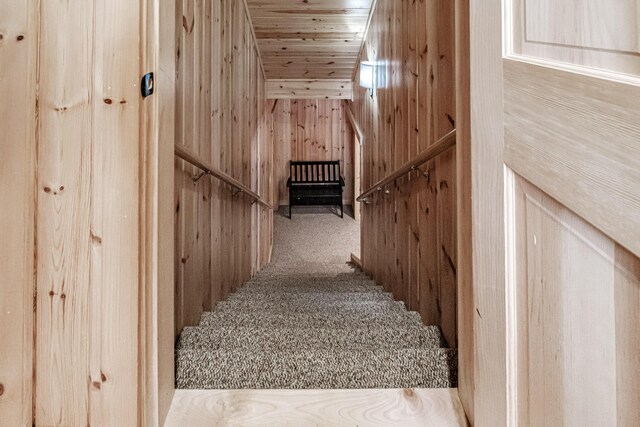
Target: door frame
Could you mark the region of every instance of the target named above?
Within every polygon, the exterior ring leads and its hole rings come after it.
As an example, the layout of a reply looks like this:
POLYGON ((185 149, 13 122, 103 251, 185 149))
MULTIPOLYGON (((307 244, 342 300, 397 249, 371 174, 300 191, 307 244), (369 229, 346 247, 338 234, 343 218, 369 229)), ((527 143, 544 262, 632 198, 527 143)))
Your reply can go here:
POLYGON ((174 3, 157 0, 144 0, 142 4, 144 21, 141 30, 144 69, 140 73, 155 72, 155 93, 145 100, 141 108, 143 128, 140 138, 142 154, 141 211, 140 262, 139 323, 140 421, 141 425, 163 426, 175 393, 174 328, 174 190, 175 98, 176 40, 175 36, 176 8, 174 3))
POLYGON ((507 268, 505 251, 506 239, 504 227, 505 211, 505 188, 509 185, 503 159, 504 136, 503 125, 503 71, 502 0, 456 0, 456 47, 457 115, 458 244, 459 395, 471 424, 477 425, 507 426, 513 421, 509 413, 508 391, 507 338, 507 268))

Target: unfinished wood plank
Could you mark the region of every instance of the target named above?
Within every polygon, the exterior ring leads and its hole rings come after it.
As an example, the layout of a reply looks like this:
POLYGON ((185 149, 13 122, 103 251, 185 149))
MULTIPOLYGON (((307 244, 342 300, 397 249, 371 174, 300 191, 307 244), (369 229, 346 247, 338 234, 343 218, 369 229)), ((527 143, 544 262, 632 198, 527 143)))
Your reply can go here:
POLYGON ((75 1, 69 10, 56 3, 41 3, 41 24, 40 73, 49 77, 40 83, 39 91, 40 105, 48 107, 40 110, 38 171, 37 252, 50 255, 38 257, 37 270, 37 324, 36 387, 35 392, 36 406, 35 423, 42 425, 87 425, 89 421, 89 400, 87 377, 90 372, 89 349, 89 332, 99 330, 99 317, 91 321, 92 294, 90 284, 100 274, 91 272, 92 244, 99 243, 102 238, 99 230, 91 234, 91 162, 93 129, 91 128, 92 106, 89 94, 93 92, 91 83, 93 48, 93 2, 75 1), (66 37, 52 37, 51 34, 66 34, 66 37), (53 393, 52 390, 66 390, 68 393, 53 393))
POLYGON ((139 417, 138 398, 139 386, 138 359, 139 255, 140 145, 139 141, 140 123, 139 61, 130 61, 139 55, 141 45, 130 41, 139 40, 141 16, 138 8, 131 8, 128 0, 116 0, 106 3, 96 2, 94 32, 101 37, 93 47, 94 76, 90 76, 93 87, 93 107, 94 121, 91 157, 91 281, 89 315, 91 327, 89 376, 91 384, 90 393, 89 424, 124 425, 139 417))
POLYGON ((0 182, 0 197, 5 200, 0 217, 0 239, 3 243, 0 249, 0 339, 2 346, 0 353, 0 411, 2 422, 7 425, 31 425, 33 421, 32 410, 33 377, 34 282, 35 238, 34 233, 36 178, 36 97, 38 33, 37 11, 35 3, 4 0, 0 2, 0 79, 0 113, 3 122, 0 128, 0 156, 3 160, 0 182))
POLYGON ((250 426, 297 426, 302 424, 323 425, 363 425, 376 426, 399 425, 414 426, 435 425, 444 427, 467 426, 455 389, 415 389, 395 390, 337 390, 307 391, 293 390, 237 391, 177 391, 167 422, 167 427, 184 425, 201 426, 228 424, 250 426))

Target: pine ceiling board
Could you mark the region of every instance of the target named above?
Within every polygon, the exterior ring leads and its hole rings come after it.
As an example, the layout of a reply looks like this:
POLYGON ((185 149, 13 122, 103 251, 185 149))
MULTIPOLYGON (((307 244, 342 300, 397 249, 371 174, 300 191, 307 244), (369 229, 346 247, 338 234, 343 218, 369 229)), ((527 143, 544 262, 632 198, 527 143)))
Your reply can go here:
POLYGON ((283 17, 266 17, 256 16, 251 18, 256 31, 266 28, 286 28, 290 25, 336 25, 351 26, 359 28, 365 27, 367 22, 367 17, 363 16, 329 15, 312 15, 302 13, 298 14, 294 14, 283 17))
POLYGON ((313 16, 318 16, 322 15, 327 16, 333 16, 338 15, 342 16, 359 17, 367 19, 369 14, 369 9, 365 8, 337 9, 309 9, 305 10, 299 9, 268 8, 260 9, 250 9, 250 13, 257 18, 287 18, 287 17, 304 15, 313 16))
POLYGON ((283 39, 261 39, 257 41, 260 48, 279 48, 284 46, 289 47, 301 47, 306 48, 321 47, 348 47, 352 49, 359 49, 362 44, 358 41, 338 39, 334 40, 305 40, 283 39))
POLYGON ((350 79, 333 81, 316 79, 317 80, 268 80, 266 84, 267 99, 316 99, 320 98, 331 99, 352 99, 352 83, 350 79))
POLYGON ((349 69, 340 69, 336 70, 328 69, 319 69, 315 68, 313 69, 308 69, 286 70, 279 69, 275 70, 268 70, 269 74, 273 76, 272 78, 276 80, 279 79, 299 79, 301 75, 303 77, 313 75, 315 79, 345 79, 351 77, 349 69))
POLYGON ((355 61, 351 58, 347 59, 316 58, 294 58, 288 61, 283 60, 282 58, 272 57, 263 60, 264 68, 299 68, 320 67, 351 68, 355 65, 355 61))
POLYGON ((248 0, 248 5, 250 10, 263 8, 266 9, 280 8, 287 9, 299 9, 303 10, 314 9, 325 9, 360 8, 370 9, 371 5, 371 0, 248 0))
POLYGON ((274 31, 256 32, 256 39, 283 39, 306 40, 356 40, 361 42, 363 36, 363 32, 320 32, 300 31, 291 31, 287 32, 282 30, 274 31))
POLYGON ((305 58, 313 59, 313 58, 317 59, 320 58, 328 60, 326 61, 335 60, 354 60, 355 64, 356 59, 353 54, 347 53, 342 53, 336 52, 329 54, 325 52, 321 52, 309 51, 305 52, 283 51, 281 50, 270 54, 268 57, 276 58, 280 58, 284 61, 286 59, 293 61, 296 60, 301 60, 305 58))
MULTIPOLYGON (((309 79, 330 80, 343 79, 350 71, 352 77, 362 42, 373 0, 245 0, 250 14, 267 79, 309 79)), ((331 96, 337 96, 334 88, 331 96)), ((317 91, 318 87, 314 86, 313 90, 317 91)), ((341 92, 339 96, 346 96, 341 92)))

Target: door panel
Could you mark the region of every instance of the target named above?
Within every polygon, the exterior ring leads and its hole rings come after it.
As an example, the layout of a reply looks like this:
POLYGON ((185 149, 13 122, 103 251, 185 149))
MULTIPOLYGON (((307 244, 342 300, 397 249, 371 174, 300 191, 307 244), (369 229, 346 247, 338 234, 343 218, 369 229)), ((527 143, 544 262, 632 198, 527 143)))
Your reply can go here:
POLYGON ((508 30, 512 33, 509 42, 512 43, 513 54, 585 66, 637 76, 640 72, 640 0, 506 0, 505 5, 510 13, 508 30))
POLYGON ((640 87, 508 59, 504 63, 505 89, 505 161, 507 165, 576 212, 636 254, 640 254, 640 194, 640 87))
POLYGON ((640 392, 640 316, 637 309, 640 304, 640 260, 622 248, 588 223, 520 177, 516 177, 514 200, 515 204, 517 277, 514 289, 518 343, 516 349, 518 396, 518 419, 521 425, 603 425, 634 425, 640 417, 640 408, 637 404, 637 397, 640 392))
POLYGON ((506 168, 507 318, 506 322, 510 415, 521 425, 637 425, 640 415, 637 397, 640 392, 640 194, 640 41, 639 0, 609 2, 602 0, 505 0, 507 11, 505 34, 506 56, 503 62, 504 161, 506 168))

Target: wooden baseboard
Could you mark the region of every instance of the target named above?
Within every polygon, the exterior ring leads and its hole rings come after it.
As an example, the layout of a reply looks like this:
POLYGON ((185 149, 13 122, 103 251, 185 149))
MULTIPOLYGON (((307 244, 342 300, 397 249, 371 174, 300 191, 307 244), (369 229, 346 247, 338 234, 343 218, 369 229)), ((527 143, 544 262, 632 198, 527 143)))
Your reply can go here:
POLYGON ((351 263, 355 265, 358 269, 363 270, 363 266, 361 261, 359 257, 352 253, 350 257, 351 259, 351 263))

